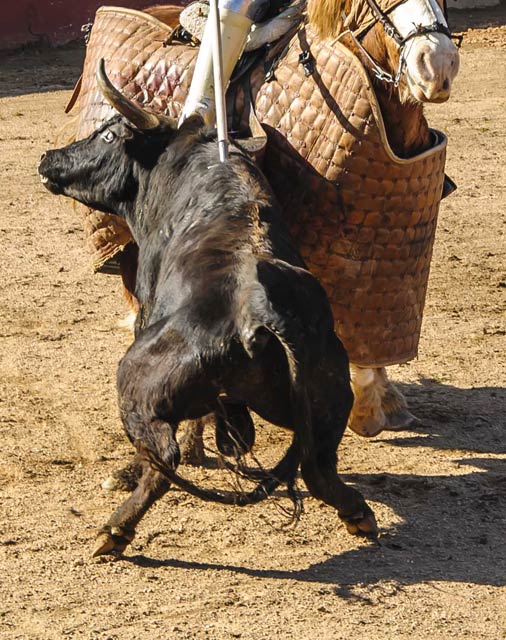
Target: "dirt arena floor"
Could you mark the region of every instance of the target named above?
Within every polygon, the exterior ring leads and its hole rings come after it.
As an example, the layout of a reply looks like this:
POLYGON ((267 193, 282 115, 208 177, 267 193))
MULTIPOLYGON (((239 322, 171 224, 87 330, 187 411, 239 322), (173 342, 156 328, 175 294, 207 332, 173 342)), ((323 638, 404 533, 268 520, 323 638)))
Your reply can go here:
MULTIPOLYGON (((242 510, 204 504, 178 491, 171 491, 146 517, 131 548, 121 560, 89 560, 96 531, 124 496, 101 490, 101 481, 127 458, 130 448, 120 428, 115 399, 115 368, 130 339, 117 323, 126 314, 117 278, 92 274, 81 227, 68 202, 50 195, 40 184, 36 171, 39 154, 52 145, 83 56, 81 48, 3 55, 0 61, 0 230, 2 256, 0 351, 0 637, 7 639, 244 639, 373 640, 471 638, 506 639, 506 26, 505 7, 490 14, 461 14, 456 27, 474 26, 463 46, 461 71, 450 103, 426 109, 431 123, 449 134, 448 173, 459 183, 459 190, 442 204, 419 359, 391 370, 422 422, 414 431, 384 434, 369 441, 347 432, 341 447, 340 470, 347 481, 357 484, 374 507, 382 532, 377 544, 349 536, 332 510, 308 498, 299 526, 288 528, 280 507, 289 505, 282 493, 260 506, 242 510)), ((288 438, 277 430, 258 421, 259 457, 267 464, 277 457, 288 438)), ((194 478, 218 483, 222 474, 210 464, 203 470, 184 469, 194 478)))

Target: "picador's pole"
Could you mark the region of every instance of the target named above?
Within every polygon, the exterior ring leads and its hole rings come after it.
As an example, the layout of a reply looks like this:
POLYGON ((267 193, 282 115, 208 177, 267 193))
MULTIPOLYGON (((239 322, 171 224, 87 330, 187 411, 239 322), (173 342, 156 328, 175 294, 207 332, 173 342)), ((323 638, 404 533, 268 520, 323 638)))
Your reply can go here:
POLYGON ((227 119, 225 91, 223 76, 223 60, 220 15, 218 0, 211 0, 209 18, 212 22, 213 26, 213 39, 212 37, 213 59, 214 88, 219 154, 220 162, 226 162, 228 159, 228 142, 227 119))

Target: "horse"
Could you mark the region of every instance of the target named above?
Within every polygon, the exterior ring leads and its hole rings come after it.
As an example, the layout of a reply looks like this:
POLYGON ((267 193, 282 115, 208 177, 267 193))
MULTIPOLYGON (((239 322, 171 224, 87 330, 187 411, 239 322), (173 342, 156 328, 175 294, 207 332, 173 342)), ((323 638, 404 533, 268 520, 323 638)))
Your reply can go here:
MULTIPOLYGON (((322 38, 338 38, 347 37, 349 46, 370 70, 391 147, 399 157, 409 158, 430 147, 430 132, 423 110, 423 103, 440 103, 449 99, 453 81, 459 70, 459 52, 449 30, 445 4, 433 0, 398 2, 385 9, 374 0, 308 0, 308 18, 322 38)), ((405 398, 388 379, 385 368, 358 368, 351 364, 355 401, 350 426, 363 435, 374 436, 383 429, 404 429, 415 424, 416 418, 408 411, 405 398)))

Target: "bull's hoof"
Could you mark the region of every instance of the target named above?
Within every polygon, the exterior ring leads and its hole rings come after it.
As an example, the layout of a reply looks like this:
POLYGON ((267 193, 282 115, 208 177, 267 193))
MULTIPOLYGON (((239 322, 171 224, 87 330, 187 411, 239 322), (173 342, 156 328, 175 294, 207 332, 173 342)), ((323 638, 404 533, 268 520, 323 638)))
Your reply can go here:
POLYGON ((134 532, 128 532, 119 528, 115 527, 110 528, 106 527, 98 534, 92 556, 94 558, 103 555, 118 555, 123 553, 123 552, 133 539, 135 534, 134 532))
POLYGON ((142 466, 136 459, 125 467, 116 471, 101 484, 101 489, 109 491, 120 491, 131 492, 135 490, 142 475, 142 466))
POLYGON ((372 538, 376 538, 378 534, 378 528, 374 514, 370 509, 367 513, 362 513, 347 517, 341 517, 348 531, 352 535, 363 535, 372 538))
POLYGON ((399 431, 412 429, 422 422, 408 410, 405 408, 400 408, 387 414, 386 415, 386 423, 384 427, 385 430, 394 431, 399 431))

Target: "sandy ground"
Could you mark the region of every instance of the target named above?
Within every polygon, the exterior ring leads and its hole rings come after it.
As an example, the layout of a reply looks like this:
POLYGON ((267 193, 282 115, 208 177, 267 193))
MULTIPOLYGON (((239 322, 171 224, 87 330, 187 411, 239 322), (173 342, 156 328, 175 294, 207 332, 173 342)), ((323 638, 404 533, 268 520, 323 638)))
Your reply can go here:
MULTIPOLYGON (((461 71, 451 103, 426 109, 431 123, 449 134, 448 172, 459 184, 459 190, 442 204, 419 359, 392 371, 423 423, 415 431, 383 435, 368 442, 349 432, 342 442, 340 468, 344 478, 360 487, 375 509, 382 533, 377 544, 348 536, 332 510, 309 498, 299 526, 286 529, 280 507, 288 503, 282 494, 260 506, 242 510, 205 504, 176 491, 171 492, 146 516, 129 551, 121 561, 89 560, 95 532, 123 497, 100 490, 100 482, 127 457, 130 448, 121 430, 115 400, 115 367, 130 339, 117 325, 125 311, 117 278, 92 274, 81 228, 67 201, 50 196, 39 183, 35 168, 41 152, 51 146, 82 59, 82 49, 11 54, 0 59, 0 232, 2 256, 0 351, 0 502, 0 638, 25 639, 98 638, 105 639, 302 639, 506 638, 506 212, 506 13, 504 8, 489 15, 467 14, 458 18, 458 26, 476 25, 463 46, 461 71)), ((277 456, 287 436, 259 422, 259 455, 266 464, 277 456)), ((220 480, 212 466, 188 473, 199 479, 220 480)))

